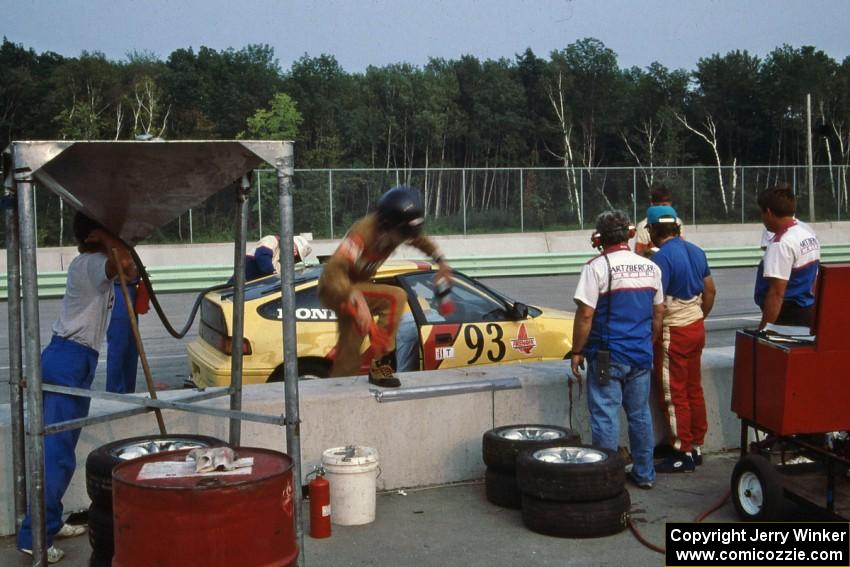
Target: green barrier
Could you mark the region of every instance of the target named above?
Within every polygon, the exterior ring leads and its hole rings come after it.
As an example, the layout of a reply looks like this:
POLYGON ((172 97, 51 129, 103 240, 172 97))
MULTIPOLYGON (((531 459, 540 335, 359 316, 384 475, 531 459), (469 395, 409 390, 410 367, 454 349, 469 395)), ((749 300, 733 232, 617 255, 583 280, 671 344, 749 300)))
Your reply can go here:
MULTIPOLYGON (((458 257, 449 258, 452 267, 473 277, 514 277, 546 275, 578 274, 584 264, 594 256, 591 251, 575 253, 550 253, 496 256, 458 257)), ((196 265, 150 268, 149 273, 154 290, 158 293, 175 293, 199 291, 226 281, 230 278, 233 272, 231 266, 213 265, 196 265)), ((741 247, 737 248, 705 249, 711 268, 756 267, 764 253, 758 247, 741 247)), ((59 298, 64 294, 66 272, 47 272, 38 274, 39 298, 59 298)), ((821 261, 834 263, 850 261, 850 244, 822 246, 821 261)), ((7 298, 7 274, 2 274, 0 284, 0 301, 7 298)))

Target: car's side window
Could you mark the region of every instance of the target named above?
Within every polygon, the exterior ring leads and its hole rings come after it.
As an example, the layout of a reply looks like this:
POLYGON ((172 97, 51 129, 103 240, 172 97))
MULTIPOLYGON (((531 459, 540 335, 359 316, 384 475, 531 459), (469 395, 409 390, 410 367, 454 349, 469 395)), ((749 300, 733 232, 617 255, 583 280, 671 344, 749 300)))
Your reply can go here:
POLYGON ((471 280, 459 275, 455 274, 450 296, 455 305, 454 312, 445 316, 441 315, 438 310, 439 304, 434 287, 433 273, 409 275, 404 278, 411 292, 412 299, 419 304, 426 323, 435 324, 446 322, 453 323, 473 321, 503 321, 508 319, 508 315, 504 301, 477 285, 471 280))
MULTIPOLYGON (((313 286, 303 290, 296 292, 296 308, 295 313, 297 321, 335 321, 337 318, 334 311, 323 306, 318 299, 317 291, 317 287, 313 286)), ((266 319, 278 320, 282 319, 282 303, 280 298, 265 303, 258 308, 258 314, 262 317, 266 319)))

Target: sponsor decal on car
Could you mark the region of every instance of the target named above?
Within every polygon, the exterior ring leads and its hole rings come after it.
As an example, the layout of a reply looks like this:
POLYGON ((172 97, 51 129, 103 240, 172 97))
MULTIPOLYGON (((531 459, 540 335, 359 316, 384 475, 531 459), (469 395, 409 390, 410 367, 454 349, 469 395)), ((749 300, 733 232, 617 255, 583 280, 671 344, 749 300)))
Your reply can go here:
POLYGON ((520 325, 518 332, 518 336, 510 341, 512 349, 525 354, 531 354, 534 349, 537 345, 535 337, 529 337, 524 323, 520 325))
MULTIPOLYGON (((297 320, 312 321, 324 321, 337 320, 336 314, 333 310, 325 308, 297 308, 295 312, 297 320)), ((283 315, 283 310, 279 307, 277 310, 277 319, 282 319, 283 315)))
POLYGON ((435 347, 435 359, 439 361, 455 358, 455 351, 454 347, 435 347))

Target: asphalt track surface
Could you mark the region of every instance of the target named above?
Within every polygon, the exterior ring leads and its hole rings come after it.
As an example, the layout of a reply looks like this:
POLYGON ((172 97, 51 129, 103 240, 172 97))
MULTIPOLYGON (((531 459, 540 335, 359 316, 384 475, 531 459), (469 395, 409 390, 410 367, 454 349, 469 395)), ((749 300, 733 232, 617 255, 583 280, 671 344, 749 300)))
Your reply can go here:
MULTIPOLYGON (((736 329, 756 326, 760 317, 752 298, 755 268, 716 269, 713 274, 718 291, 715 307, 707 321, 707 347, 733 346, 736 329)), ((197 319, 183 340, 171 338, 151 308, 150 313, 140 317, 140 329, 154 382, 158 389, 180 388, 189 375, 186 346, 197 337, 197 319)), ((578 275, 503 278, 479 278, 486 285, 512 298, 528 304, 574 311, 573 298, 578 275)), ((159 301, 170 319, 172 326, 179 329, 185 324, 196 295, 188 293, 160 295, 159 301)), ((42 349, 49 342, 52 325, 57 316, 61 300, 42 300, 39 306, 42 349)), ((0 330, 0 371, 3 376, 2 382, 7 383, 9 360, 7 302, 1 302, 0 307, 0 320, 7 322, 0 330)), ((106 348, 104 343, 93 386, 96 389, 105 390, 106 348)), ((146 390, 141 364, 137 376, 137 392, 146 390)), ((9 401, 9 387, 0 387, 0 404, 9 401)))

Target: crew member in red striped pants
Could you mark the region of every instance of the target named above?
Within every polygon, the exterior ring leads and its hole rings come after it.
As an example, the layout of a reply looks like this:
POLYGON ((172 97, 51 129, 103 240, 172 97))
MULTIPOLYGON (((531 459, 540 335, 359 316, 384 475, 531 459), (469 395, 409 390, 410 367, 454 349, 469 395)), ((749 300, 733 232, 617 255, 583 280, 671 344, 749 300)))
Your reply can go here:
POLYGON ((665 297, 665 310, 660 341, 654 346, 654 373, 663 397, 662 406, 667 422, 671 453, 664 461, 656 465, 656 473, 674 473, 693 472, 702 461, 701 449, 707 430, 706 410, 701 381, 701 357, 705 342, 704 319, 713 307, 716 291, 704 251, 694 244, 681 239, 676 211, 670 206, 651 206, 647 212, 647 223, 652 241, 660 250, 650 258, 662 269, 662 287, 665 297))

